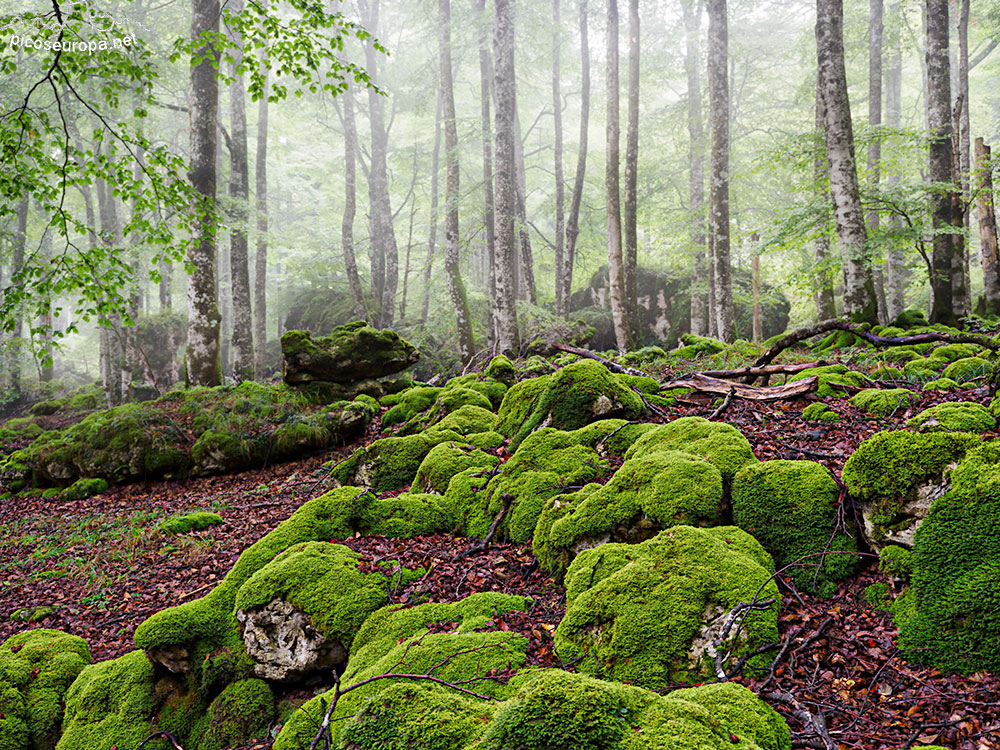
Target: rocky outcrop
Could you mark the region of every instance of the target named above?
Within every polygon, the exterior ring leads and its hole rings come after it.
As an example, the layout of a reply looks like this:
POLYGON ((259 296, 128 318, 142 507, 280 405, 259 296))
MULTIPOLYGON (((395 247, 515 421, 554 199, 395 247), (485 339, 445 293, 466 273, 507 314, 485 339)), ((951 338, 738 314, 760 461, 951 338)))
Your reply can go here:
POLYGON ((248 654, 254 661, 254 672, 259 677, 272 680, 285 681, 294 680, 314 672, 344 666, 347 658, 347 650, 339 640, 327 638, 317 630, 309 616, 286 601, 277 599, 262 607, 245 612, 237 611, 236 616, 243 630, 243 640, 248 654))
POLYGON ((288 330, 281 339, 284 362, 283 374, 285 382, 291 385, 304 385, 314 383, 347 384, 371 378, 381 377, 403 371, 416 363, 420 357, 417 350, 391 330, 376 330, 361 320, 332 329, 328 336, 314 338, 307 330, 288 330))

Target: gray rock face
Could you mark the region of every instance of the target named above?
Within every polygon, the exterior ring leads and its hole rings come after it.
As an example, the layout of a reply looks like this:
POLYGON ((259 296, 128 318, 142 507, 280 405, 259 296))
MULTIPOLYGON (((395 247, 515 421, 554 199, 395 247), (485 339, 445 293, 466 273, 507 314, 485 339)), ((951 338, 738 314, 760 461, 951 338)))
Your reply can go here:
POLYGON ((347 650, 338 640, 327 640, 314 626, 308 615, 292 606, 288 601, 278 599, 262 607, 245 612, 238 610, 236 616, 242 628, 244 644, 248 653, 255 662, 254 671, 261 678, 280 681, 290 681, 316 671, 327 670, 344 665, 347 659, 347 650))
POLYGON ((150 649, 145 652, 150 661, 163 667, 173 674, 185 674, 191 671, 190 654, 189 649, 183 645, 176 645, 155 649, 150 649))
POLYGON ((928 515, 933 504, 948 492, 951 486, 948 476, 956 464, 951 464, 946 468, 943 478, 938 481, 932 481, 917 487, 903 499, 896 498, 890 501, 883 498, 860 503, 865 536, 873 550, 878 551, 889 545, 898 545, 912 550, 916 532, 928 515))
POLYGON ((281 338, 285 382, 291 385, 318 383, 344 384, 384 376, 403 371, 419 361, 419 352, 392 330, 376 330, 362 321, 336 327, 328 336, 314 338, 308 330, 288 330, 281 338))

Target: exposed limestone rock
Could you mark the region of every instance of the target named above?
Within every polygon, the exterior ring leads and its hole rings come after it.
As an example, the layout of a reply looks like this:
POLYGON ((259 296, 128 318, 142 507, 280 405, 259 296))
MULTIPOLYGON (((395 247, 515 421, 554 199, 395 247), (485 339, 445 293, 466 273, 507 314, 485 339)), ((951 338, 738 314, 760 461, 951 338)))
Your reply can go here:
POLYGON ((260 608, 245 612, 237 611, 236 616, 242 627, 244 644, 248 654, 255 660, 254 671, 259 677, 272 680, 289 681, 302 677, 310 673, 343 665, 347 658, 347 649, 337 640, 329 640, 316 629, 308 615, 294 607, 286 600, 276 600, 260 608))
POLYGON ((376 330, 362 321, 335 327, 329 336, 313 338, 310 332, 303 330, 287 331, 281 338, 282 352, 284 359, 284 381, 291 385, 302 385, 315 382, 346 383, 393 374, 406 369, 418 361, 419 355, 415 348, 391 330, 376 330))

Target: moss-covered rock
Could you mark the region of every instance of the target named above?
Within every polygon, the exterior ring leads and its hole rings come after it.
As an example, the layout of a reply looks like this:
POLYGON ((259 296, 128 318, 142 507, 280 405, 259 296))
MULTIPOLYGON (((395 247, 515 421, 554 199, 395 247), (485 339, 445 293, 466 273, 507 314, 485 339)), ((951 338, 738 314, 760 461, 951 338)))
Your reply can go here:
POLYGON ((470 404, 462 406, 443 417, 436 425, 439 429, 453 430, 463 435, 469 435, 491 431, 497 422, 497 416, 484 407, 470 404))
MULTIPOLYGON (((555 634, 555 646, 563 661, 580 659, 578 670, 589 674, 649 687, 687 681, 698 682, 715 675, 714 661, 719 645, 737 661, 743 654, 777 641, 777 616, 781 602, 775 582, 769 579, 774 570, 771 558, 756 540, 735 526, 703 529, 675 525, 639 545, 607 544, 579 553, 566 575, 567 611, 555 634), (770 601, 766 609, 750 611, 737 635, 734 628, 724 640, 722 633, 727 616, 739 603, 770 601)), ((749 658, 746 668, 751 675, 765 669, 773 657, 762 654, 749 658)))
POLYGON ((544 375, 523 380, 510 388, 505 395, 498 411, 496 424, 494 429, 505 437, 510 438, 516 434, 532 412, 539 398, 550 382, 551 376, 544 375))
POLYGON ((959 384, 948 378, 938 378, 924 383, 922 389, 926 391, 938 390, 941 391, 951 391, 959 388, 959 384))
POLYGON ((224 522, 223 518, 216 513, 207 511, 195 511, 172 516, 166 519, 157 526, 162 533, 178 535, 188 533, 192 531, 201 531, 224 522))
POLYGON ((62 501, 73 502, 83 500, 107 491, 109 486, 106 480, 99 478, 81 478, 65 489, 61 491, 59 496, 62 501))
POLYGON ((78 675, 91 660, 90 652, 85 641, 80 637, 49 629, 37 629, 16 634, 0 644, 0 750, 51 750, 56 746, 63 717, 65 694, 78 675))
POLYGON ((872 389, 863 390, 857 393, 850 399, 850 403, 868 414, 884 417, 892 415, 907 408, 920 398, 912 391, 903 388, 883 389, 872 389))
POLYGON ((510 360, 505 355, 498 355, 491 360, 484 372, 486 376, 503 383, 509 387, 513 385, 517 378, 517 372, 510 360))
POLYGON ((847 395, 846 390, 840 388, 840 386, 862 387, 867 383, 864 375, 858 372, 850 370, 845 366, 840 364, 836 364, 808 369, 800 372, 789 378, 789 382, 794 382, 806 379, 813 376, 817 376, 817 385, 816 394, 823 398, 834 397, 841 398, 847 395))
POLYGON ((932 350, 930 354, 931 357, 944 359, 950 362, 954 362, 960 359, 964 359, 974 357, 982 353, 983 349, 978 345, 970 343, 960 343, 956 344, 948 344, 940 346, 932 350))
POLYGON ((810 422, 823 422, 834 423, 840 421, 841 416, 827 404, 823 402, 816 402, 805 407, 802 412, 802 420, 810 422))
POLYGON ((362 486, 377 492, 395 490, 412 483, 421 463, 434 446, 447 442, 463 443, 463 436, 451 430, 431 429, 415 435, 382 438, 360 449, 332 469, 332 476, 342 484, 362 486))
POLYGON ((913 555, 911 550, 895 545, 890 545, 883 548, 879 554, 879 569, 886 575, 899 582, 908 582, 912 573, 913 555))
POLYGON ((911 381, 921 383, 940 378, 942 373, 948 365, 948 360, 941 358, 922 357, 908 362, 903 366, 902 371, 905 378, 911 381))
POLYGON ((735 478, 732 495, 733 517, 735 524, 756 538, 771 555, 777 568, 781 569, 801 559, 802 567, 791 567, 785 574, 792 578, 799 589, 825 597, 833 594, 838 583, 853 574, 857 568, 857 541, 837 527, 839 488, 829 470, 816 462, 776 460, 748 465, 735 478))
POLYGON ((698 356, 714 354, 725 350, 726 346, 723 342, 716 339, 696 335, 691 333, 687 333, 680 336, 683 346, 670 352, 671 357, 677 359, 691 359, 698 356))
MULTIPOLYGON (((516 446, 533 431, 542 427, 552 427, 562 430, 574 430, 596 420, 614 418, 634 419, 644 413, 645 407, 640 397, 617 377, 597 362, 587 360, 574 363, 559 370, 546 384, 544 389, 512 439, 512 446, 516 446)), ((504 423, 503 406, 501 406, 500 424, 504 423)))
POLYGON ((979 437, 966 433, 917 433, 905 431, 883 431, 862 442, 845 464, 842 478, 850 492, 860 501, 867 539, 872 546, 879 548, 891 543, 909 547, 913 544, 914 535, 936 499, 947 491, 949 473, 966 452, 979 443, 979 437))
POLYGON ((124 656, 85 667, 70 687, 66 695, 66 705, 61 737, 56 750, 133 750, 150 734, 154 709, 154 682, 153 665, 141 651, 134 651, 124 656))
POLYGON ((944 369, 943 376, 959 383, 964 383, 986 375, 990 372, 991 364, 988 360, 978 357, 973 356, 955 360, 944 369))
POLYGON ((496 456, 480 450, 469 444, 457 444, 453 442, 437 444, 421 462, 413 482, 414 490, 444 495, 453 476, 469 469, 488 470, 500 463, 500 459, 496 456))
POLYGON ((391 330, 376 330, 362 321, 335 327, 328 336, 314 338, 310 332, 303 330, 286 331, 280 339, 284 362, 283 377, 288 384, 305 384, 316 382, 347 383, 373 377, 380 377, 405 370, 419 360, 419 353, 408 343, 391 330))
POLYGON ((924 410, 907 421, 907 425, 924 432, 939 431, 951 431, 977 433, 992 430, 996 427, 997 423, 995 418, 986 407, 974 402, 944 402, 924 410))
POLYGON ((224 750, 233 745, 244 744, 251 740, 263 737, 275 713, 274 696, 267 683, 258 679, 246 679, 230 684, 212 701, 203 717, 192 730, 191 735, 198 738, 193 750, 224 750))

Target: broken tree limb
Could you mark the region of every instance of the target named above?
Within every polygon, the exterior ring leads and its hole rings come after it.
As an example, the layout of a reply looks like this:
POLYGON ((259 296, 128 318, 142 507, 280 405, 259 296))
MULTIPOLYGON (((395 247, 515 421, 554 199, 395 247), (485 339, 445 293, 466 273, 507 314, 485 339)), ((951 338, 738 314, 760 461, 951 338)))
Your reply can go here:
POLYGON ((795 374, 804 370, 829 365, 827 361, 819 361, 797 364, 789 364, 769 365, 761 367, 749 367, 727 370, 701 371, 701 375, 725 379, 752 376, 757 377, 778 374, 795 374))
POLYGON ((816 388, 818 379, 815 375, 801 380, 777 386, 756 386, 738 383, 711 377, 698 373, 693 373, 686 377, 665 382, 660 385, 661 390, 680 388, 688 388, 700 392, 727 395, 732 391, 735 398, 763 402, 789 399, 810 392, 816 388))
POLYGON ((729 407, 736 389, 732 387, 722 403, 712 413, 709 417, 709 420, 715 420, 729 407))
POLYGON ((558 350, 574 354, 578 356, 594 360, 602 364, 609 370, 617 374, 624 374, 632 376, 647 377, 652 377, 647 373, 638 369, 622 366, 598 355, 592 351, 575 347, 560 343, 556 343, 551 346, 558 350))

